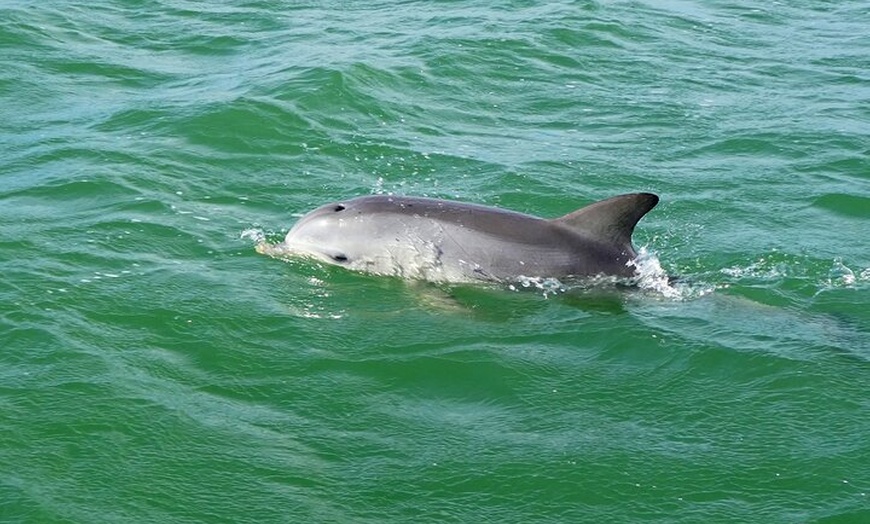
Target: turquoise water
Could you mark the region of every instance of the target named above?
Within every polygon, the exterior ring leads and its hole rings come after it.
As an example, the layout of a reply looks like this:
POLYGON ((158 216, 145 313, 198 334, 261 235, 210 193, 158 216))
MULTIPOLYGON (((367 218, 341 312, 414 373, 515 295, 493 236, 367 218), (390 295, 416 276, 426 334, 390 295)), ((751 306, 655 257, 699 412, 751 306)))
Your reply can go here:
POLYGON ((0 522, 681 522, 870 523, 870 82, 870 10, 864 2, 515 2, 495 7, 483 2, 325 3, 126 1, 83 3, 6 2, 0 11, 0 522), (553 218, 601 198, 632 191, 655 191, 663 200, 640 224, 634 238, 650 260, 683 279, 672 288, 430 286, 353 273, 303 260, 286 263, 255 254, 256 238, 279 239, 303 212, 333 200, 377 192, 459 199, 553 218))

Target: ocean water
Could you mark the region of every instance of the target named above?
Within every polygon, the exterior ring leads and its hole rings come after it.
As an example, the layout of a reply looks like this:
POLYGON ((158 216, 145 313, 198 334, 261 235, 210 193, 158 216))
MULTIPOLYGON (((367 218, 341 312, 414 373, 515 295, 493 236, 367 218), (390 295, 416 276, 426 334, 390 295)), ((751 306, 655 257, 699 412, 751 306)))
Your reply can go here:
POLYGON ((0 8, 0 521, 9 523, 244 522, 662 522, 870 523, 870 7, 864 2, 585 1, 569 2, 192 2, 183 0, 59 2, 8 1, 0 8), (256 239, 278 240, 304 212, 330 201, 371 193, 449 197, 553 218, 602 198, 633 191, 655 191, 663 200, 639 225, 634 237, 647 270, 681 276, 672 286, 654 278, 638 289, 528 281, 507 285, 431 285, 354 273, 304 260, 284 262, 256 254, 256 239))

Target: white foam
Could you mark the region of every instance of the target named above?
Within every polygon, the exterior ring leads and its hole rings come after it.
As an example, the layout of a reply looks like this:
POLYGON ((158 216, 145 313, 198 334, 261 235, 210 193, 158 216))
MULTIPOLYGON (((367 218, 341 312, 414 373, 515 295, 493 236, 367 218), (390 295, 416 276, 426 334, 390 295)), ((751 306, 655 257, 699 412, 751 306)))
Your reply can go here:
POLYGON ((838 257, 834 259, 830 272, 831 281, 838 281, 847 286, 854 285, 857 280, 854 271, 843 263, 842 259, 838 257))
POLYGON ((633 260, 628 262, 628 265, 635 267, 637 275, 635 279, 636 284, 639 288, 656 292, 666 298, 673 299, 682 299, 687 298, 684 291, 676 287, 671 284, 669 275, 664 270, 659 259, 654 253, 649 251, 646 247, 641 247, 637 257, 633 260))
POLYGON ((530 289, 536 289, 541 291, 545 299, 552 295, 563 293, 569 288, 557 278, 549 278, 521 276, 517 278, 516 283, 509 284, 508 288, 512 291, 519 291, 518 284, 521 288, 530 289))
POLYGON ((768 258, 762 257, 745 267, 735 266, 721 269, 720 272, 730 277, 739 278, 748 278, 775 279, 787 276, 787 267, 782 264, 771 260, 768 258))
POLYGON ((636 268, 636 276, 632 282, 640 289, 652 292, 664 298, 674 300, 688 300, 707 295, 716 289, 715 285, 707 283, 674 280, 663 268, 657 255, 643 246, 638 252, 638 256, 627 264, 636 268))
POLYGON ((870 282, 870 268, 866 268, 860 271, 854 270, 846 265, 839 256, 833 259, 827 278, 822 281, 820 287, 820 292, 828 289, 839 288, 850 288, 859 287, 866 283, 870 282))

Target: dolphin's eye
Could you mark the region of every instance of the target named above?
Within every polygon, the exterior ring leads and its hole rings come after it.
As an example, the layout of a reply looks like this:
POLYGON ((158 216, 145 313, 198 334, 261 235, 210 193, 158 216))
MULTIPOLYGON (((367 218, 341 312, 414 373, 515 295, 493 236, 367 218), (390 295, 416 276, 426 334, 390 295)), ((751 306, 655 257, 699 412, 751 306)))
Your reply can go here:
POLYGON ((347 256, 342 254, 337 254, 339 255, 333 255, 332 257, 334 261, 341 263, 347 262, 348 260, 347 256))
POLYGON ((342 211, 346 209, 344 205, 340 204, 339 204, 334 207, 334 211, 337 212, 338 212, 342 211))

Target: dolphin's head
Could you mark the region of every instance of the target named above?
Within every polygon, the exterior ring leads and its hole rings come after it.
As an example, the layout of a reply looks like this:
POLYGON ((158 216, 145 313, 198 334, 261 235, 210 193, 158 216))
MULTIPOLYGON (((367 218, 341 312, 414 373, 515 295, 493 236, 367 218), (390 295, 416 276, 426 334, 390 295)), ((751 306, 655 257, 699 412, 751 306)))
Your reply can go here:
POLYGON ((346 203, 338 202, 322 206, 312 211, 299 220, 286 235, 284 242, 271 247, 269 254, 292 256, 300 255, 309 256, 331 264, 346 265, 358 257, 365 240, 357 234, 359 214, 348 208, 346 203))
POLYGON ((424 199, 396 198, 376 195, 355 198, 325 205, 312 211, 300 219, 287 234, 284 241, 273 245, 262 243, 256 248, 259 253, 281 258, 305 256, 330 264, 377 274, 426 279, 443 279, 441 239, 446 235, 439 221, 428 217, 433 208, 440 211, 442 203, 433 204, 424 199))

